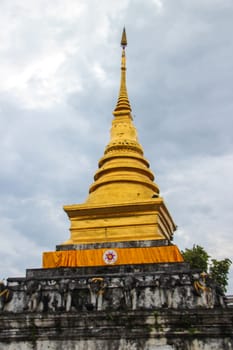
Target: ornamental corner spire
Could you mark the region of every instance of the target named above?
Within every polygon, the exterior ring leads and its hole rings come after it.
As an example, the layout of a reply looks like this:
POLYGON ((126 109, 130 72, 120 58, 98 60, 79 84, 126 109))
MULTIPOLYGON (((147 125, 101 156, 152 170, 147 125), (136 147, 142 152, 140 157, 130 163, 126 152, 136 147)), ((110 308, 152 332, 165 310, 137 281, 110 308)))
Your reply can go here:
POLYGON ((126 61, 125 48, 127 45, 127 39, 126 35, 125 26, 123 29, 121 41, 122 52, 121 63, 121 74, 120 87, 118 99, 117 104, 113 112, 114 117, 115 116, 128 115, 131 117, 131 108, 128 96, 126 84, 126 61))

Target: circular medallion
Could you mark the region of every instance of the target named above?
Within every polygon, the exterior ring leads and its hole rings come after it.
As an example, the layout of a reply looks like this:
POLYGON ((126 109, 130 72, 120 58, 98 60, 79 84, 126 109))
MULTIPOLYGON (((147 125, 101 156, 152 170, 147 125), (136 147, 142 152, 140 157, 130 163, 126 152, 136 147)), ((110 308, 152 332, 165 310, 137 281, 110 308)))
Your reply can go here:
POLYGON ((111 249, 107 250, 103 253, 103 259, 106 264, 114 264, 116 262, 118 257, 116 251, 115 251, 111 249))

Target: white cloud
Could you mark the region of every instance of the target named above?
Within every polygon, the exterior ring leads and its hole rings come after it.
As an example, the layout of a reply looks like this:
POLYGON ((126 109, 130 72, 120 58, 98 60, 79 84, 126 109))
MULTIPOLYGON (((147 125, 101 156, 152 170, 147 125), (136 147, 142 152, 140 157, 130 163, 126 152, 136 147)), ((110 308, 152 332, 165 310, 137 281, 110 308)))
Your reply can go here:
POLYGON ((154 1, 154 3, 157 7, 158 11, 160 11, 161 12, 163 8, 164 5, 163 4, 164 1, 162 0, 152 0, 153 3, 154 1))
POLYGON ((102 66, 97 62, 95 63, 94 63, 92 67, 93 73, 93 74, 101 83, 105 83, 106 81, 106 73, 102 66))

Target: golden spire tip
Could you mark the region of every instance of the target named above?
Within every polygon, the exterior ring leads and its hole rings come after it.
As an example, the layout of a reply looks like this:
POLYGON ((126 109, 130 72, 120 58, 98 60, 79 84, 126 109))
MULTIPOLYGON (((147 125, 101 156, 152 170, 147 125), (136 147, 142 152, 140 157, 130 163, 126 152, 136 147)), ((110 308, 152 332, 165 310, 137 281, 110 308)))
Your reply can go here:
POLYGON ((125 48, 127 45, 127 40, 125 28, 124 26, 122 34, 121 43, 122 48, 125 48))
POLYGON ((131 111, 130 103, 129 102, 126 84, 126 61, 125 48, 127 44, 126 32, 124 26, 123 30, 121 42, 122 49, 121 66, 121 74, 120 89, 117 104, 114 110, 113 115, 116 116, 125 115, 129 115, 131 119, 132 118, 130 113, 131 111))

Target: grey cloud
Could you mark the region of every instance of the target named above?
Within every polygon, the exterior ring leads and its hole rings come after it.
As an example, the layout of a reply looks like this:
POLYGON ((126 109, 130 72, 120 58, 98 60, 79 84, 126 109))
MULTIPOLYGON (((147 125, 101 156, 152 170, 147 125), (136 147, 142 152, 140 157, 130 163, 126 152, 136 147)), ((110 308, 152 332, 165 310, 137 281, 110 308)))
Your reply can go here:
POLYGON ((76 1, 56 1, 56 8, 41 0, 33 7, 31 1, 22 1, 2 2, 1 20, 4 26, 3 12, 9 23, 0 46, 0 65, 4 78, 0 85, 0 144, 1 150, 0 197, 1 243, 0 251, 10 263, 1 274, 24 273, 25 267, 40 266, 40 255, 43 250, 53 250, 56 245, 69 238, 69 222, 62 210, 62 204, 81 203, 85 200, 99 160, 109 139, 112 115, 118 94, 121 52, 119 44, 122 27, 126 25, 128 38, 127 57, 127 72, 128 90, 139 137, 166 202, 179 227, 174 239, 182 249, 195 243, 204 246, 219 258, 225 258, 222 247, 227 246, 226 255, 232 259, 231 216, 232 201, 231 194, 233 171, 231 164, 232 156, 232 66, 233 47, 231 35, 233 4, 229 0, 162 1, 160 8, 154 0, 143 2, 137 0, 120 2, 80 2, 81 10, 75 8, 76 1), (18 240, 18 246, 13 245, 13 240, 18 240), (34 250, 34 255, 27 250, 34 250))

